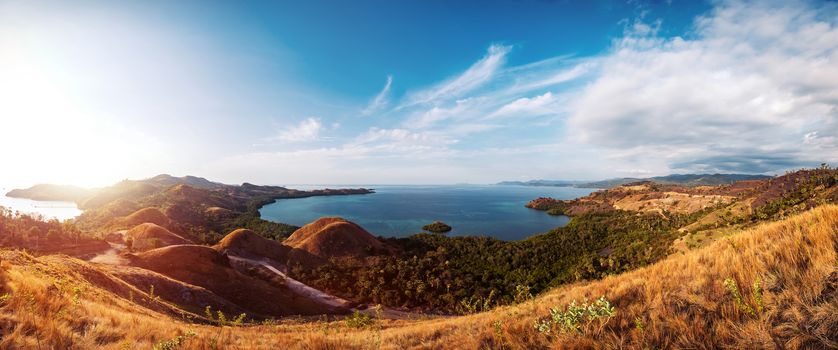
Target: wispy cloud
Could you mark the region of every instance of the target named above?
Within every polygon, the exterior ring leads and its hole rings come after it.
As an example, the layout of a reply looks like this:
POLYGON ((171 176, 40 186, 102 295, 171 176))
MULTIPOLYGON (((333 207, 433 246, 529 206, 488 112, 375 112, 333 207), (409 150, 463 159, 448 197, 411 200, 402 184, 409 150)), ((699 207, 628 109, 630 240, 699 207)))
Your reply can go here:
POLYGON ((290 142, 295 142, 314 141, 318 139, 323 126, 321 121, 319 118, 309 117, 298 124, 281 131, 276 137, 278 140, 290 142))
POLYGON ((497 72, 504 64, 511 47, 500 45, 493 45, 488 48, 486 55, 461 74, 453 78, 443 82, 431 88, 414 92, 409 94, 404 102, 395 109, 400 109, 420 104, 433 103, 439 100, 448 100, 456 98, 470 92, 488 82, 494 77, 497 72))
POLYGON ((376 95, 362 111, 362 115, 370 115, 380 110, 386 106, 389 102, 389 95, 393 79, 392 75, 388 75, 386 81, 385 85, 381 91, 376 95))
POLYGON ((545 93, 531 98, 523 97, 504 105, 499 109, 486 117, 489 118, 494 118, 510 116, 525 116, 549 114, 557 112, 557 108, 553 105, 556 100, 555 96, 550 92, 545 93))

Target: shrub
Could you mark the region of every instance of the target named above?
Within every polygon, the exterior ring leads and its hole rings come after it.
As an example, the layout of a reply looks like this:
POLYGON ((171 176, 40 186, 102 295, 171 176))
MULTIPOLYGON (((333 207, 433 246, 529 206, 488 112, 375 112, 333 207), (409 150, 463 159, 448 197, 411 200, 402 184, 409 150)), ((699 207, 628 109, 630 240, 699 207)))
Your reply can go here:
POLYGON ((755 317, 764 310, 763 296, 760 279, 758 277, 753 284, 751 292, 752 299, 754 300, 755 305, 753 306, 748 304, 743 298, 737 283, 731 278, 726 278, 723 283, 725 287, 732 296, 738 308, 749 315, 755 317))
POLYGON ((193 331, 189 331, 185 334, 176 337, 168 340, 162 341, 154 345, 152 349, 155 350, 171 350, 179 348, 182 345, 188 340, 196 335, 193 331))
POLYGON ((348 327, 353 328, 363 328, 371 325, 375 323, 375 319, 371 316, 366 314, 363 314, 356 310, 352 315, 345 317, 344 321, 348 327))
POLYGON ((582 334, 594 323, 598 323, 597 335, 616 313, 616 310, 606 298, 603 296, 592 303, 585 301, 580 305, 574 300, 564 308, 550 308, 550 315, 536 320, 533 327, 542 334, 548 335, 553 332, 556 326, 558 331, 570 333, 582 334))

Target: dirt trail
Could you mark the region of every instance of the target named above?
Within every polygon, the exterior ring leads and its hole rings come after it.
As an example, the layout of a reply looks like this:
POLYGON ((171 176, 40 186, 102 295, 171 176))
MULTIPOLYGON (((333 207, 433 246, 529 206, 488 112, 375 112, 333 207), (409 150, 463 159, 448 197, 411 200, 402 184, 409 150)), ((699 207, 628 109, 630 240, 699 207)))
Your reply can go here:
POLYGON ((235 261, 240 261, 255 265, 262 266, 282 277, 285 282, 285 286, 292 290, 293 292, 310 299, 334 307, 347 307, 351 303, 346 300, 329 294, 309 286, 292 278, 289 277, 271 264, 265 261, 261 261, 252 259, 244 258, 232 255, 228 255, 228 258, 235 261))
POLYGON ((121 244, 113 243, 109 242, 111 248, 101 254, 99 254, 90 259, 89 262, 106 264, 113 265, 122 265, 127 264, 127 260, 119 256, 119 252, 125 249, 125 245, 121 244))

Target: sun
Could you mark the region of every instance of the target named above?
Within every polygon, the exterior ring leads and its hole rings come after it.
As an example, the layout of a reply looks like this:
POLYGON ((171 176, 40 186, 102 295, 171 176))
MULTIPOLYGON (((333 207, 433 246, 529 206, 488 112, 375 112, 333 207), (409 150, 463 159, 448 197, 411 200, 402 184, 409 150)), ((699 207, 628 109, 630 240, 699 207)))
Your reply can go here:
POLYGON ((0 55, 0 118, 3 134, 0 138, 0 148, 4 153, 4 163, 8 165, 0 176, 0 183, 4 186, 49 182, 85 186, 102 186, 118 180, 142 168, 150 157, 154 157, 155 143, 143 139, 143 135, 118 122, 117 118, 86 103, 90 98, 79 94, 78 86, 70 83, 68 79, 79 74, 56 62, 39 61, 37 55, 29 55, 25 47, 11 47, 5 42, 0 55))

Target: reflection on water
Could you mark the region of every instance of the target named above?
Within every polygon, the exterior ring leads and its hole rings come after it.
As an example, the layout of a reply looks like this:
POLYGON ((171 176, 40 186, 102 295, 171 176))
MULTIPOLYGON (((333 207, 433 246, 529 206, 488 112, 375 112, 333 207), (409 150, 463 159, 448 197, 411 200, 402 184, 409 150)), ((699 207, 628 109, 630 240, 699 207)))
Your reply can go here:
POLYGON ((61 221, 74 218, 81 214, 82 210, 78 209, 77 205, 71 202, 49 201, 36 201, 27 199, 7 197, 5 195, 10 189, 3 188, 0 198, 0 206, 4 207, 13 211, 17 211, 21 213, 34 214, 39 214, 43 216, 47 219, 55 218, 61 221))

